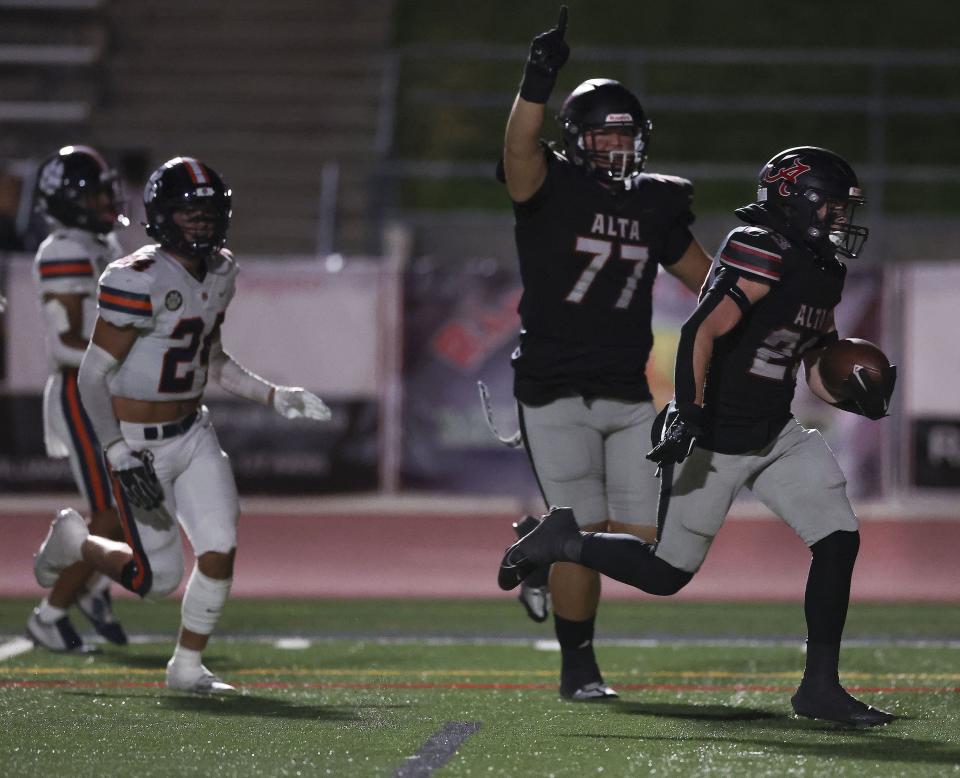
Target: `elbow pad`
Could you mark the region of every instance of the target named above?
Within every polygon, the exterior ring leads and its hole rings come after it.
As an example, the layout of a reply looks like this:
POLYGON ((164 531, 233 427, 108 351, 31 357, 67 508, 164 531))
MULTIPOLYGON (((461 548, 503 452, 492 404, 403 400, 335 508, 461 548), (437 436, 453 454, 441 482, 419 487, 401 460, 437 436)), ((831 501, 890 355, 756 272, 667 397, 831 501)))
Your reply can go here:
POLYGON ((122 439, 119 423, 113 411, 110 392, 108 386, 108 378, 119 366, 118 360, 105 350, 91 342, 84 354, 78 374, 78 386, 83 407, 99 439, 101 446, 105 449, 118 440, 122 439))

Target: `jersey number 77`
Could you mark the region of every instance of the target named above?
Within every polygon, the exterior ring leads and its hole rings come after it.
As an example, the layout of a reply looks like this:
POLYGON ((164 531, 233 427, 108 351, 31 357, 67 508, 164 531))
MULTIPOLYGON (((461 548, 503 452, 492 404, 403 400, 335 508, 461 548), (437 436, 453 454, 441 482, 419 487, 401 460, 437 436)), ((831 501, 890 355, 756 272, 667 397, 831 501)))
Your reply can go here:
POLYGON ((635 263, 633 272, 626 277, 624 287, 614 306, 617 309, 627 309, 633 300, 638 288, 638 284, 649 258, 648 247, 634 244, 616 244, 610 241, 583 237, 577 237, 576 252, 590 255, 591 259, 566 297, 566 301, 579 304, 584 298, 600 271, 611 257, 615 246, 619 246, 619 259, 635 263))

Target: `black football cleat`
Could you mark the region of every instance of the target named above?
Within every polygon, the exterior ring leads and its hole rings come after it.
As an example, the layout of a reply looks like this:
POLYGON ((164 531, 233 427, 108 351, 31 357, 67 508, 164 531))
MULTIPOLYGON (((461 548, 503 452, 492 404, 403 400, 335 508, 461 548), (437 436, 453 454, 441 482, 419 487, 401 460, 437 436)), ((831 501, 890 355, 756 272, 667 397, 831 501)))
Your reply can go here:
POLYGON ((861 702, 848 693, 839 684, 819 685, 803 682, 791 699, 792 706, 796 715, 813 719, 829 721, 859 728, 873 727, 886 725, 895 719, 894 715, 861 702))
POLYGON ((128 638, 123 628, 114 615, 112 607, 112 598, 108 587, 99 587, 95 590, 86 592, 77 599, 77 606, 90 622, 97 633, 111 643, 121 646, 128 644, 128 638))
POLYGON ((578 702, 601 702, 619 698, 618 693, 601 679, 586 683, 571 689, 565 687, 563 681, 561 681, 560 693, 561 697, 567 700, 578 702))
MULTIPOLYGON (((544 565, 537 568, 521 582, 518 599, 530 619, 538 623, 543 623, 548 619, 551 605, 551 597, 548 584, 550 565, 544 565)), ((540 520, 528 515, 519 521, 512 524, 518 538, 522 538, 538 526, 540 520)))
POLYGON ((498 584, 501 589, 508 591, 513 589, 530 576, 538 567, 567 558, 564 549, 567 542, 579 539, 580 532, 571 508, 553 508, 534 529, 507 549, 501 561, 498 576, 498 584))

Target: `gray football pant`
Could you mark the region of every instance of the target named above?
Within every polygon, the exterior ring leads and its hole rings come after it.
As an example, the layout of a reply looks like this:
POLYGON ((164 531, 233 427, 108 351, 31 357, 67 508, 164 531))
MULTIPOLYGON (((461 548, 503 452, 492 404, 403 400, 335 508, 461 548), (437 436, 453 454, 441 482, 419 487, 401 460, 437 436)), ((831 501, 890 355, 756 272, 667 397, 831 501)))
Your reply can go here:
POLYGON ((751 489, 755 496, 788 524, 809 547, 838 530, 857 531, 858 522, 846 494, 846 479, 831 451, 818 431, 806 429, 792 418, 775 440, 763 449, 745 454, 722 454, 695 447, 685 462, 672 467, 671 487, 662 489, 660 501, 660 530, 656 556, 677 568, 692 573, 699 569, 736 496, 744 486, 751 489))
POLYGON ((655 466, 644 458, 650 447, 650 432, 655 413, 652 402, 628 402, 599 398, 588 402, 579 396, 559 399, 539 408, 519 403, 524 442, 547 506, 571 507, 580 526, 614 521, 655 527, 659 482, 655 477, 655 466))

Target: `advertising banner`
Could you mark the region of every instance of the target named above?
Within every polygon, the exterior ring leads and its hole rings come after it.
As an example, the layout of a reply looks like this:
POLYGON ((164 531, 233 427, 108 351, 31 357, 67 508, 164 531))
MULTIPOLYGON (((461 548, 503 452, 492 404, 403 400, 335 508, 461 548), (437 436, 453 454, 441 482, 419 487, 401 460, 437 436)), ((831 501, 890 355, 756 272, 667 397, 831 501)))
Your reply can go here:
MULTIPOLYGON (((451 267, 432 257, 412 262, 405 283, 404 438, 402 483, 405 487, 486 494, 505 494, 536 499, 537 489, 522 449, 509 449, 497 442, 487 427, 476 390, 479 379, 489 386, 493 415, 502 436, 516 431, 517 419, 512 394, 511 352, 516 347, 520 321, 515 310, 522 290, 515 262, 481 259, 451 267)), ((885 422, 876 423, 829 407, 806 390, 801 369, 793 410, 802 423, 821 430, 847 474, 851 497, 877 494, 881 488, 885 422)), ((675 354, 681 325, 695 307, 696 298, 663 270, 654 285, 654 345, 646 371, 658 409, 672 397, 675 354)), ((880 325, 882 277, 877 269, 850 270, 837 317, 840 336, 865 338, 881 346, 880 325)))

